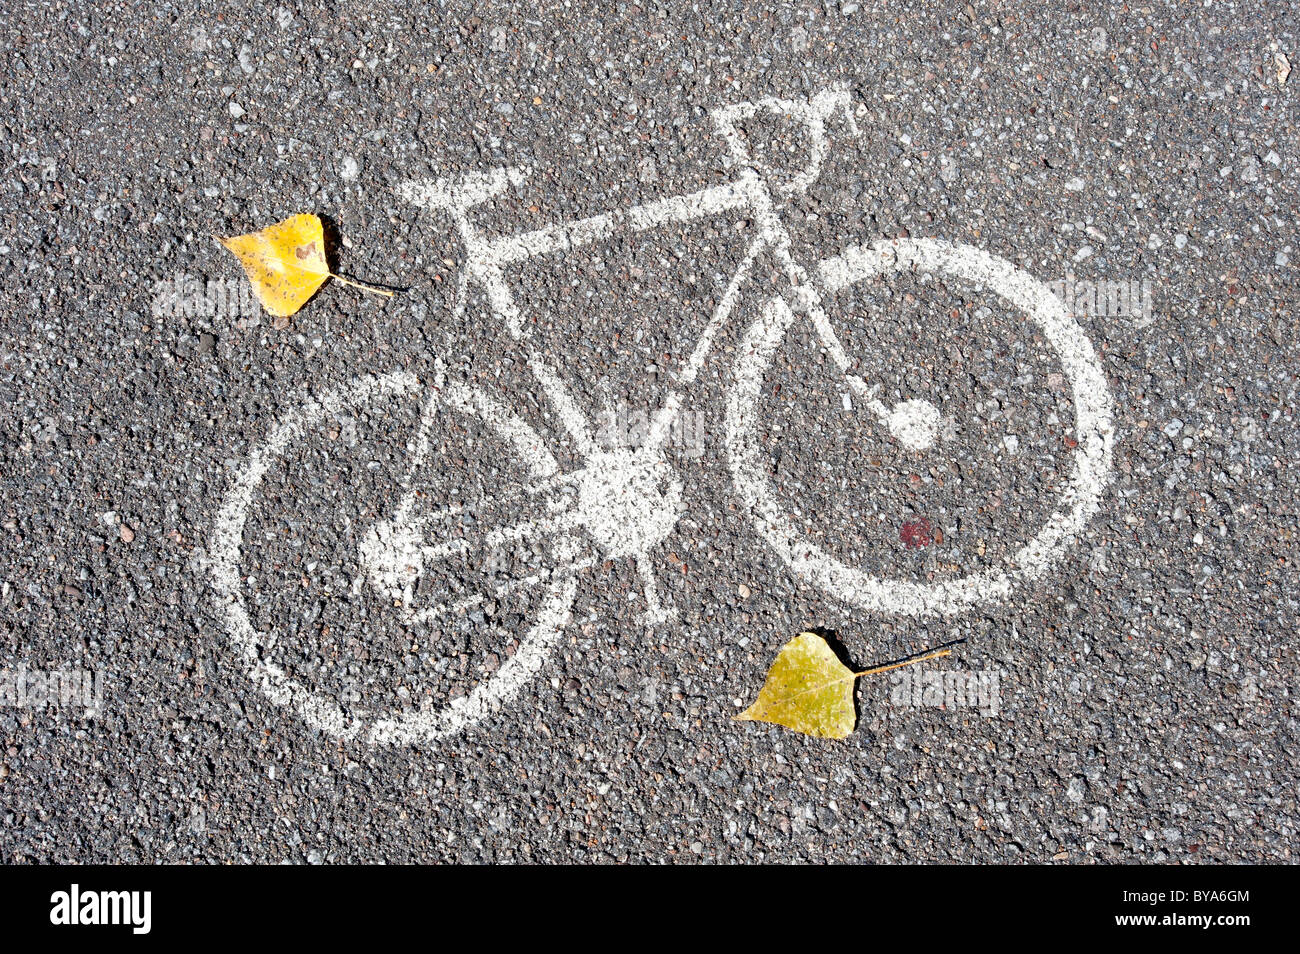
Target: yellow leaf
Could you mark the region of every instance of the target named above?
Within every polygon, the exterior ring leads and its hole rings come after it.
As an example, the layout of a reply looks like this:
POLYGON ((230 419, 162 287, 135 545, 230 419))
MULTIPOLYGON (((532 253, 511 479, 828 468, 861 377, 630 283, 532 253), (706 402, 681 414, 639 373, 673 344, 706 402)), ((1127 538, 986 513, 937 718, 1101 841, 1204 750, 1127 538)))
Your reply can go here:
POLYGON ((855 673, 844 666, 822 637, 812 632, 804 632, 786 644, 769 670, 765 683, 756 701, 734 719, 770 722, 815 737, 841 739, 851 734, 855 725, 853 690, 856 679, 949 655, 952 649, 945 648, 855 673))
POLYGON ((316 215, 298 214, 258 232, 218 240, 240 260, 259 300, 269 314, 287 318, 297 312, 330 275, 325 256, 322 222, 316 215))
POLYGON ((314 214, 297 214, 257 232, 218 240, 239 259, 261 304, 272 316, 287 317, 296 313, 329 277, 333 277, 346 284, 389 297, 393 293, 357 283, 331 273, 326 259, 322 221, 314 214))
POLYGON ((855 726, 853 691, 856 674, 841 663, 822 637, 810 632, 804 632, 786 644, 769 670, 766 681, 756 701, 735 718, 773 723, 812 736, 837 739, 847 737, 855 726))

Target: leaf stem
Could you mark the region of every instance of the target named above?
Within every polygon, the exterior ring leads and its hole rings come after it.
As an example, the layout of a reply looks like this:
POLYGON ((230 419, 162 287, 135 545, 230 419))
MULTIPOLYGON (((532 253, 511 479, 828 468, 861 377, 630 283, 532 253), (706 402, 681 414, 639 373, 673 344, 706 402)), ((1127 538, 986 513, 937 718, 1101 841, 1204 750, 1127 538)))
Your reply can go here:
POLYGON ((344 284, 369 292, 391 298, 395 292, 382 289, 353 280, 344 277, 331 272, 329 276, 344 284))
POLYGON ((952 651, 950 648, 945 648, 909 659, 873 668, 853 674, 855 678, 881 673, 917 664, 928 660, 950 655, 952 651))

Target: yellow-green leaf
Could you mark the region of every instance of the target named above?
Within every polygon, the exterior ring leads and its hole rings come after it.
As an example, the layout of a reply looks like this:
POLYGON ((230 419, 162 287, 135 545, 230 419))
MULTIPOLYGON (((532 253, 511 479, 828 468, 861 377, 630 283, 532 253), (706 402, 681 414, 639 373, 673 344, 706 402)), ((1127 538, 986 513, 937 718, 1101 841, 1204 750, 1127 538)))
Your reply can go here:
POLYGON ((769 670, 765 683, 756 701, 735 718, 773 723, 811 736, 840 739, 849 736, 856 725, 853 691, 856 674, 841 663, 822 637, 810 632, 804 632, 786 644, 769 670))
POLYGON ((296 313, 330 276, 324 249, 323 228, 320 218, 310 214, 299 214, 257 232, 230 238, 219 238, 220 242, 239 259, 259 300, 267 312, 276 317, 287 317, 296 313))

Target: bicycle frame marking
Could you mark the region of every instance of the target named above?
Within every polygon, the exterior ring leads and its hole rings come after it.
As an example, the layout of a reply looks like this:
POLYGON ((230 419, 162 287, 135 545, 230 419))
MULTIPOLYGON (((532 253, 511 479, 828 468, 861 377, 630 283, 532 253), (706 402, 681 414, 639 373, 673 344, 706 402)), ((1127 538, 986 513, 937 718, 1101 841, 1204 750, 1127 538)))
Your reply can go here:
MULTIPOLYGON (((613 237, 623 230, 641 232, 673 224, 683 224, 740 210, 754 211, 763 203, 763 185, 752 170, 745 170, 737 180, 683 196, 666 197, 640 206, 603 213, 510 236, 483 239, 467 219, 465 202, 477 204, 488 193, 522 181, 512 170, 500 170, 484 189, 465 189, 466 196, 451 194, 443 187, 408 182, 399 192, 412 203, 449 212, 467 246, 467 261, 458 284, 456 309, 463 309, 468 285, 478 282, 487 292, 490 305, 516 341, 526 341, 523 315, 505 281, 504 268, 528 260, 574 250, 613 237)), ((717 332, 729 318, 744 280, 758 253, 780 237, 762 224, 678 378, 684 387, 692 383, 703 366, 717 332)), ((587 420, 572 400, 560 379, 540 356, 528 348, 528 363, 569 433, 587 457, 596 451, 587 420)), ((678 408, 679 395, 672 391, 646 443, 657 448, 678 408)))
POLYGON ((791 239, 775 208, 773 190, 757 169, 739 132, 738 121, 763 110, 788 113, 806 125, 811 144, 809 166, 786 187, 787 192, 802 192, 816 178, 827 151, 825 120, 840 110, 856 135, 847 88, 834 86, 805 102, 771 99, 715 111, 712 117, 739 171, 734 180, 680 196, 664 197, 638 206, 601 213, 512 235, 485 238, 469 221, 468 210, 525 181, 518 169, 499 169, 455 182, 411 182, 398 190, 409 202, 450 215, 465 246, 467 258, 457 285, 456 312, 464 309, 471 283, 485 290, 490 308, 523 350, 529 368, 585 462, 580 485, 590 484, 623 507, 580 506, 583 525, 610 556, 633 557, 644 588, 649 622, 661 622, 671 614, 661 606, 648 553, 669 534, 676 521, 672 508, 680 503, 680 485, 670 485, 662 495, 651 486, 672 426, 682 407, 681 391, 696 380, 710 353, 716 336, 731 317, 746 278, 760 253, 773 250, 786 275, 797 308, 812 320, 850 387, 878 417, 889 414, 862 381, 849 373, 849 361, 822 310, 816 287, 790 250, 791 239), (753 218, 756 228, 740 263, 649 428, 643 445, 634 453, 603 452, 593 438, 590 423, 556 371, 528 342, 524 315, 506 281, 505 268, 532 259, 571 252, 626 231, 635 233, 714 217, 741 210, 753 218))

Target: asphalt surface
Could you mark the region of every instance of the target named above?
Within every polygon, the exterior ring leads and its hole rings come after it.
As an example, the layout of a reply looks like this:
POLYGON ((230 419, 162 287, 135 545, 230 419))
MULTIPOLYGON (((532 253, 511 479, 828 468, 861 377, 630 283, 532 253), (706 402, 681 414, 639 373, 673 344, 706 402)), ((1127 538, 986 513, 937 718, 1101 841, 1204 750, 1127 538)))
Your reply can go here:
MULTIPOLYGON (((426 11, 364 2, 182 13, 174 6, 18 4, 1 12, 0 175, 0 670, 85 670, 102 676, 101 707, 0 706, 0 858, 5 862, 700 861, 1284 862, 1296 858, 1297 800, 1297 102, 1300 39, 1291 5, 1150 3, 1104 13, 1073 4, 569 4, 550 10, 449 2, 426 11), (395 746, 329 736, 260 691, 231 640, 209 570, 217 509, 249 456, 303 400, 391 370, 474 381, 546 435, 562 470, 582 465, 512 342, 479 304, 452 312, 462 247, 449 220, 398 199, 402 182, 511 165, 529 170, 525 183, 474 214, 483 231, 507 233, 705 187, 730 174, 707 110, 764 96, 808 97, 838 81, 851 88, 861 137, 834 123, 822 175, 783 212, 809 263, 873 238, 934 237, 976 245, 1046 280, 1151 282, 1149 315, 1080 314, 1115 401, 1114 471, 1097 514, 1052 573, 997 604, 930 620, 861 611, 802 581, 762 541, 730 484, 724 416, 733 360, 776 275, 764 261, 686 405, 694 416, 667 454, 684 487, 684 517, 651 558, 673 621, 647 629, 641 585, 629 560, 601 560, 579 577, 571 618, 540 673, 498 711, 454 738, 395 746), (733 720, 786 640, 813 626, 857 669, 964 638, 933 670, 997 672, 997 710, 899 700, 886 675, 859 684, 857 731, 840 743, 733 720), (159 281, 243 279, 211 235, 248 232, 300 211, 327 217, 341 272, 401 290, 390 302, 330 282, 283 328, 264 316, 156 314, 159 281)), ((832 316, 887 402, 928 399, 947 417, 944 439, 926 453, 903 452, 869 417, 846 410, 834 367, 807 331, 793 330, 762 383, 762 435, 782 498, 824 548, 905 580, 930 580, 998 561, 1049 515, 1068 460, 1072 397, 1040 336, 987 291, 903 275, 840 295, 832 316)), ((304 432, 268 471, 244 527, 240 586, 266 660, 352 712, 379 711, 463 697, 514 653, 535 605, 527 589, 440 627, 404 622, 357 565, 361 535, 408 488, 472 504, 457 534, 529 520, 516 461, 470 422, 446 415, 426 471, 404 469, 420 405, 399 399, 341 408, 304 432)), ((655 410, 744 252, 745 217, 734 214, 523 265, 510 274, 537 348, 559 367, 584 409, 655 410)), ((480 571, 518 580, 548 563, 546 543, 523 543, 421 586, 462 593, 480 571)), ((750 139, 777 171, 802 165, 800 128, 757 121, 750 139)))

